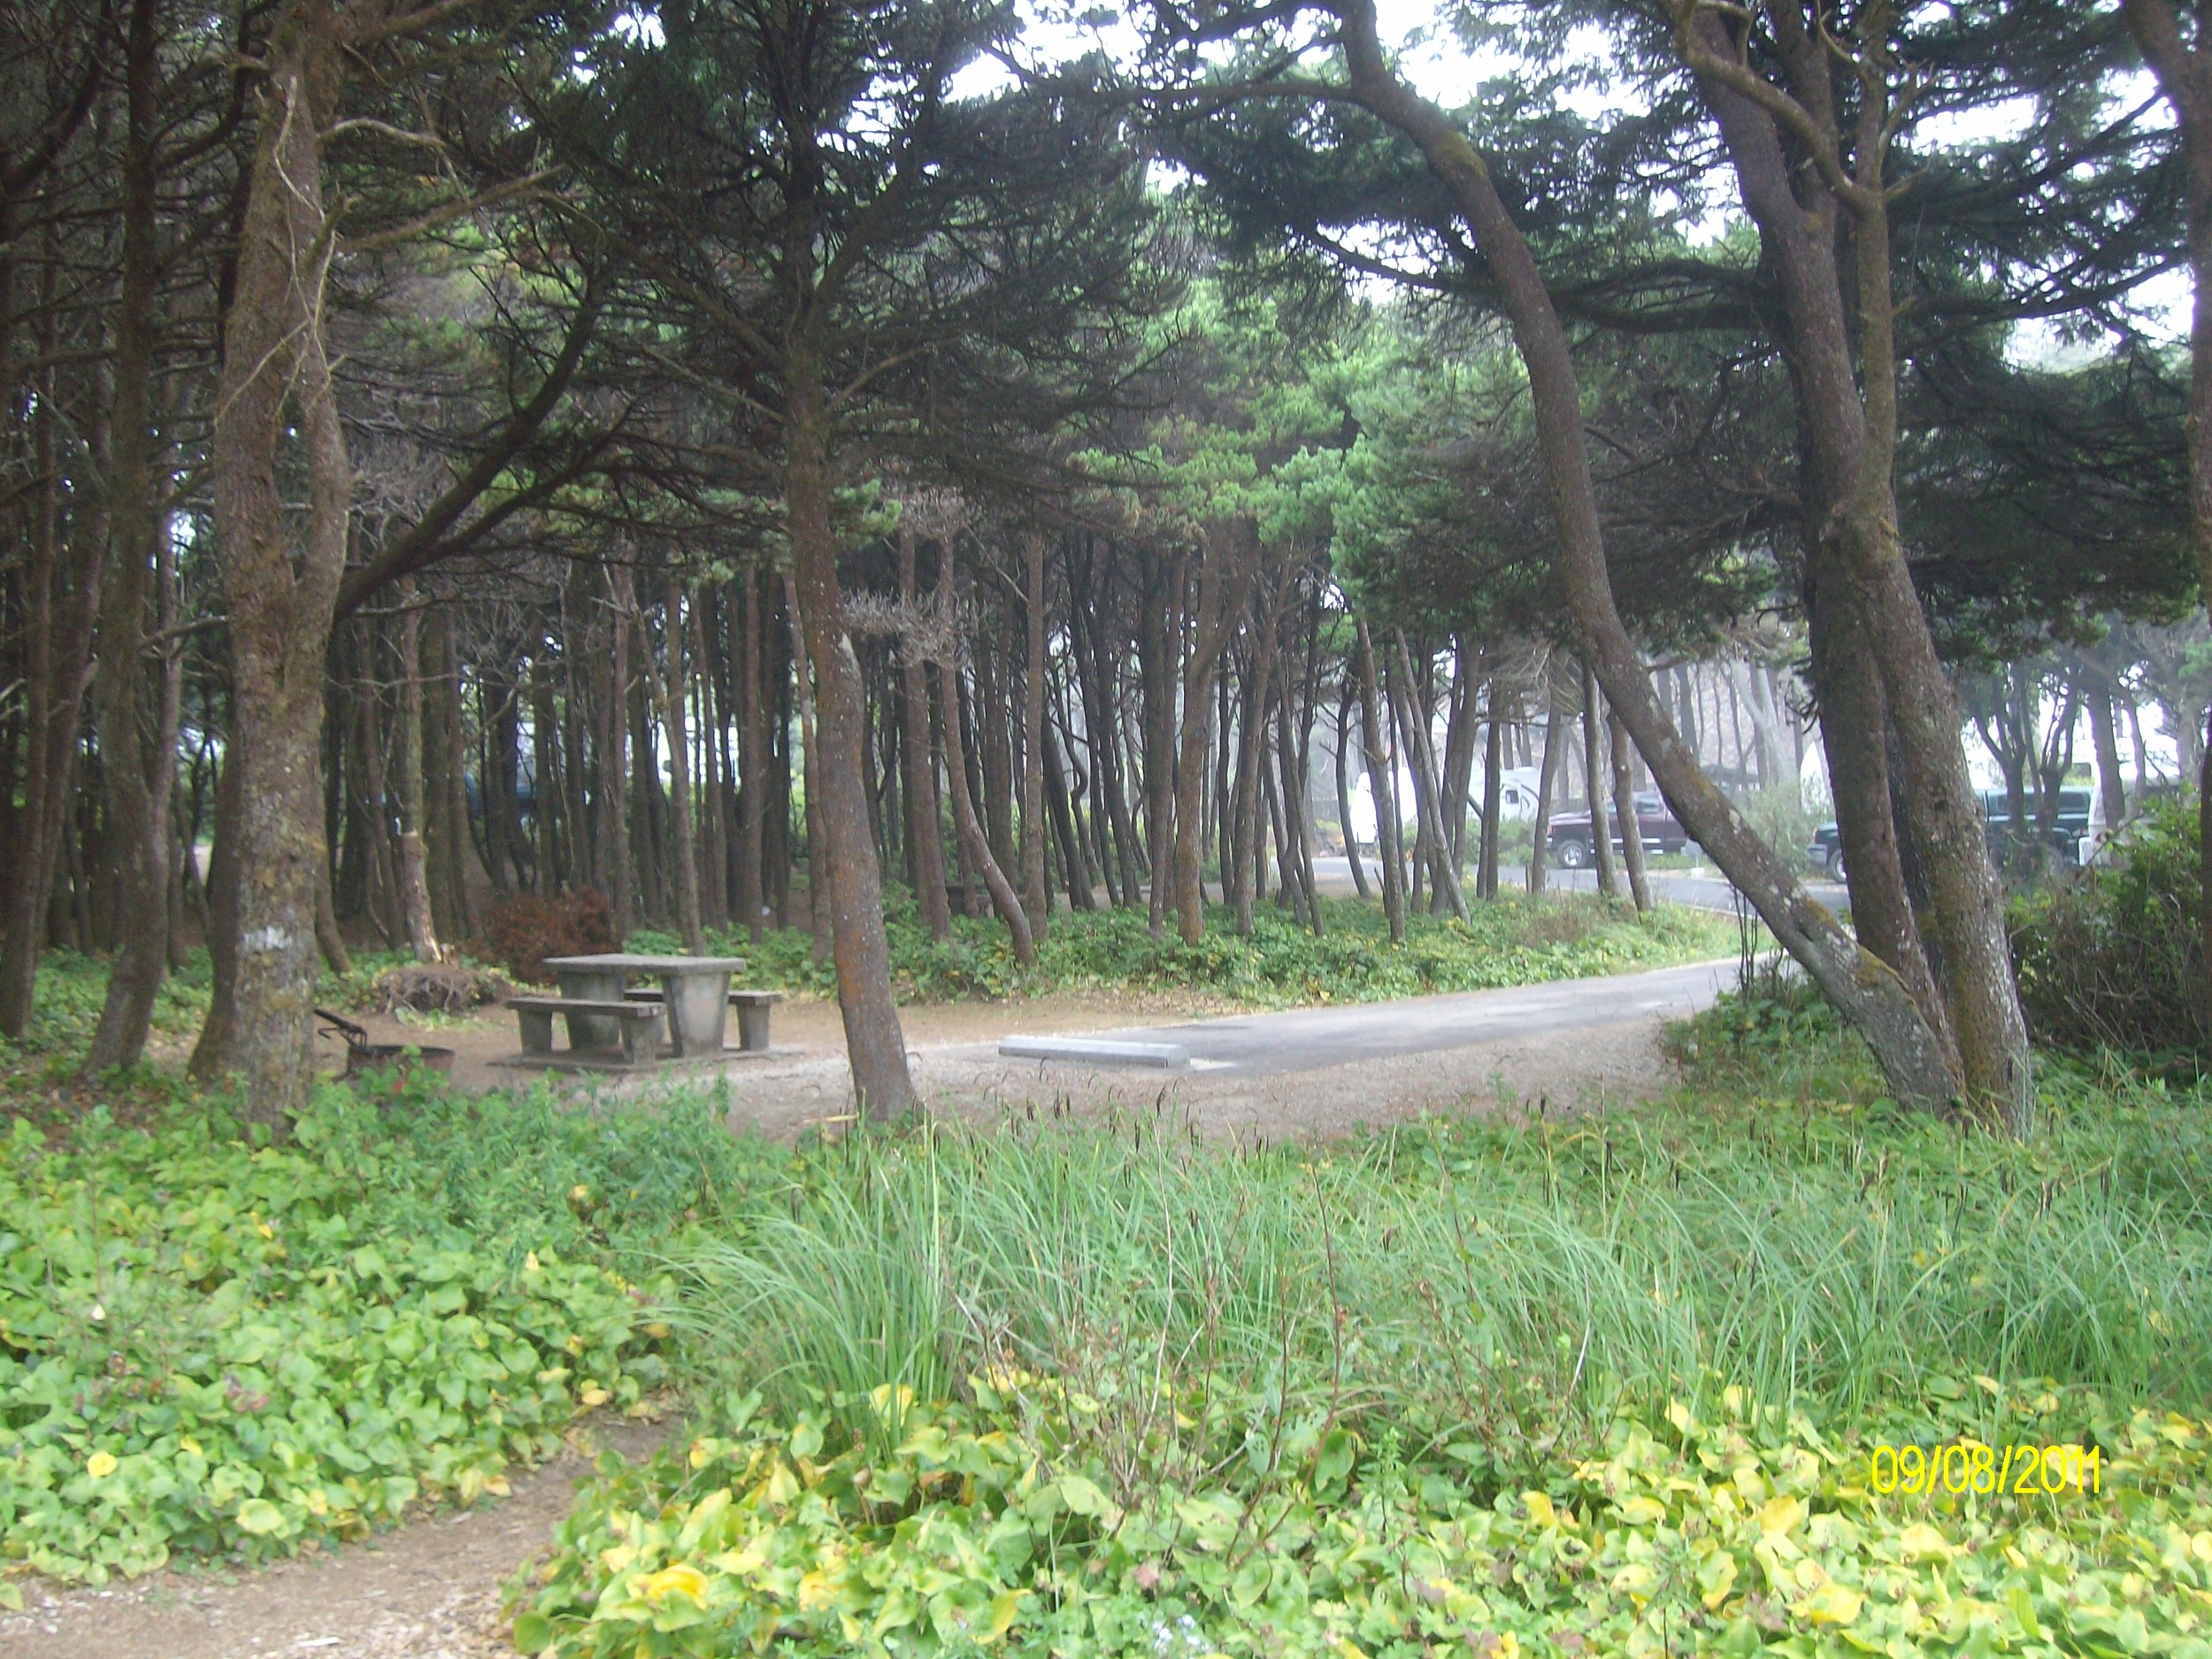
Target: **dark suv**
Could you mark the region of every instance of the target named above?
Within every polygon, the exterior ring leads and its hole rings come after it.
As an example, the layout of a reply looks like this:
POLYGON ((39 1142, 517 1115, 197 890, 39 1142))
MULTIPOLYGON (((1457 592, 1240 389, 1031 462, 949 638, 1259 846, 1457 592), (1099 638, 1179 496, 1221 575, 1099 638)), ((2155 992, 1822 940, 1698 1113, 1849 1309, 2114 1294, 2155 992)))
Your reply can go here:
MULTIPOLYGON (((1642 845, 1647 853, 1678 854, 1690 843, 1690 837, 1657 793, 1643 793, 1635 797, 1642 845)), ((1550 820, 1547 840, 1551 856, 1562 869, 1579 869, 1590 866, 1594 858, 1594 840, 1589 812, 1562 813, 1550 820)), ((1609 811, 1612 843, 1617 853, 1624 845, 1619 826, 1609 811)))
MULTIPOLYGON (((2091 827, 2091 792, 2084 788, 2061 788, 2057 819, 2049 835, 2052 847, 2064 864, 2075 867, 2080 864, 2084 841, 2091 827)), ((1817 827, 1807 854, 1813 866, 1838 882, 1846 879, 1846 870, 1837 823, 1831 821, 1817 827)), ((2012 833, 2008 797, 2004 790, 1979 791, 1992 852, 2001 857, 2012 833)), ((2022 832, 2024 839, 2033 835, 2032 801, 2029 824, 2022 832)))

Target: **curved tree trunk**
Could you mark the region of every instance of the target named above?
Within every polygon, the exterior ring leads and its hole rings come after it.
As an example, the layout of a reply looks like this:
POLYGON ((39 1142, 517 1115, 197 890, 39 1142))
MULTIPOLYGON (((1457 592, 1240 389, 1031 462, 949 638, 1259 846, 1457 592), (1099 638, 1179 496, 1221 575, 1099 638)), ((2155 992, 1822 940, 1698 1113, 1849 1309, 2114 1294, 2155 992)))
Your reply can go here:
POLYGON ((951 664, 939 663, 936 672, 946 749, 948 788, 958 833, 990 893, 994 905, 1007 927, 1017 962, 1025 968, 1034 965, 1035 949, 1025 910, 992 852, 968 787, 957 671, 951 664))
MULTIPOLYGON (((1607 772, 1606 748, 1601 746, 1601 731, 1605 727, 1594 672, 1585 664, 1583 673, 1583 702, 1582 717, 1585 767, 1591 821, 1592 843, 1600 894, 1617 897, 1619 887, 1612 846, 1612 837, 1601 782, 1607 772)), ((1632 838, 1632 829, 1623 827, 1624 850, 1632 838)))
POLYGON ((813 364, 796 352, 787 365, 786 501, 808 653, 814 670, 819 749, 809 794, 821 795, 820 826, 827 846, 815 848, 812 879, 819 880, 826 867, 833 952, 849 1060, 859 1111, 864 1117, 902 1115, 920 1104, 910 1080, 892 983, 880 875, 874 851, 861 764, 860 735, 866 711, 860 665, 845 626, 831 518, 826 410, 813 364))
POLYGON ((1531 859, 1527 867, 1527 889, 1532 895, 1546 891, 1549 826, 1552 805, 1563 752, 1562 735, 1566 719, 1555 680, 1555 666, 1548 665, 1544 678, 1547 693, 1547 721, 1539 780, 1537 805, 1533 824, 1531 859))
POLYGON ((1706 776, 1662 709, 1613 601, 1571 349, 1531 251, 1497 194, 1486 165, 1448 117, 1394 78, 1381 53, 1371 0, 1346 0, 1347 55, 1354 97, 1418 144, 1482 248, 1530 380, 1538 444, 1551 497, 1558 544, 1558 575, 1583 652, 1678 818, 1766 922, 1768 928, 1868 1041, 1900 1101, 1933 1108, 1947 1102, 1955 1086, 1939 1046, 1895 972, 1851 939, 1831 912, 1808 897, 1790 871, 1706 776))
POLYGON ((1632 762, 1632 748, 1626 730, 1617 715, 1608 710, 1606 719, 1609 745, 1614 803, 1623 843, 1623 862, 1634 904, 1640 915, 1652 910, 1652 897, 1647 874, 1639 811, 1636 805, 1632 762))

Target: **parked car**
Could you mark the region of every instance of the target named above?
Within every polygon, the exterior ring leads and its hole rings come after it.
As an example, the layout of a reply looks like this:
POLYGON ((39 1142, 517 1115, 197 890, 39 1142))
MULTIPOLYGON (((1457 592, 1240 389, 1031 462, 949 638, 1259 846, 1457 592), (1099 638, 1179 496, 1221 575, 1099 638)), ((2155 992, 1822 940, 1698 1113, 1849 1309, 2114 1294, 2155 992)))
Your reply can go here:
MULTIPOLYGON (((2078 866, 2093 827, 2093 794, 2087 788, 2062 788, 2059 795, 2058 815, 2049 835, 2052 849, 2067 866, 2078 866)), ((1807 851, 1812 865, 1835 881, 1844 881, 1847 872, 1836 822, 1831 821, 1819 826, 1807 851)), ((1988 839, 1993 853, 2001 856, 2013 834, 2009 801, 2004 789, 1979 791, 1988 839)), ((2029 803, 2030 821, 2019 832, 2025 839, 2034 835, 2032 796, 2029 803)))
MULTIPOLYGON (((1692 839, 1657 793, 1642 793, 1635 796, 1641 844, 1647 854, 1671 854, 1683 851, 1692 839)), ((1588 811, 1563 813, 1550 819, 1547 843, 1553 859, 1563 869, 1582 869, 1593 864, 1594 840, 1588 811)), ((1623 849, 1623 835, 1609 811, 1611 840, 1617 854, 1623 849)))

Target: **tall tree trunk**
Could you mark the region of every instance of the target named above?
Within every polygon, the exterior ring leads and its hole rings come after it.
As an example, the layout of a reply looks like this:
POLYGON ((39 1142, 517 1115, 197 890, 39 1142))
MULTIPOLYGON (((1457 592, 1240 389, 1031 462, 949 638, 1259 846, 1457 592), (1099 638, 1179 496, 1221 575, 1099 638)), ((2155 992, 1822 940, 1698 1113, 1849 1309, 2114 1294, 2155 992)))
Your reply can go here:
POLYGON ((993 853, 969 791, 957 668, 949 661, 936 664, 946 749, 948 787, 957 832, 990 893, 994 906, 1007 927, 1017 963, 1025 969, 1035 964, 1035 949, 1025 911, 993 853))
MULTIPOLYGON (((1317 934, 1325 929, 1312 871, 1313 839, 1310 803, 1311 708, 1310 698, 1302 703, 1287 683, 1278 698, 1276 752, 1279 772, 1283 828, 1279 852, 1279 874, 1285 889, 1292 893, 1294 915, 1317 934)), ((1308 670, 1308 690, 1311 684, 1311 663, 1308 670)))
POLYGON ((1499 897, 1499 873, 1504 724, 1501 704, 1503 687, 1501 675, 1492 674, 1486 696, 1486 726, 1485 736, 1484 795, 1478 871, 1478 896, 1493 902, 1499 897))
POLYGON ((2100 794, 2100 800, 2107 836, 2116 833, 2126 818, 2127 803, 2115 719, 2112 692, 2105 687, 2093 687, 2087 695, 2100 794))
POLYGON ((1357 620, 1358 674, 1363 725, 1363 746, 1378 825, 1378 852, 1380 862, 1383 900, 1388 930, 1394 942, 1402 942, 1405 936, 1404 866, 1400 842, 1402 824, 1394 788, 1394 757, 1385 741, 1378 695, 1379 684, 1371 634, 1364 618, 1357 620))
MULTIPOLYGON (((1582 672, 1584 758, 1598 892, 1608 896, 1618 896, 1619 886, 1601 780, 1608 773, 1608 745, 1600 737, 1604 723, 1594 672, 1585 664, 1582 672)), ((1633 818, 1623 820, 1624 849, 1634 833, 1626 826, 1633 818)))
POLYGON ((607 607, 608 671, 602 708, 601 769, 603 834, 606 841, 610 887, 611 926, 618 943, 626 941, 637 926, 636 896, 638 888, 631 839, 629 732, 631 576, 627 565, 617 563, 608 566, 609 595, 607 607))
MULTIPOLYGON (((831 956, 834 941, 834 907, 831 892, 827 835, 822 823, 818 730, 810 663, 795 650, 794 674, 801 721, 802 774, 808 847, 808 892, 812 941, 810 958, 817 964, 831 956)), ((786 607, 796 648, 807 637, 803 608, 795 577, 785 573, 786 607)))
POLYGON ((207 912, 206 938, 210 955, 211 1002, 187 1070, 193 1078, 208 1081, 227 1071, 235 1040, 239 927, 238 827, 246 769, 234 746, 226 746, 217 783, 212 842, 205 885, 207 912))
POLYGON ((1532 832, 1532 853, 1527 869, 1527 890, 1533 895, 1546 891, 1549 823, 1555 792, 1565 745, 1561 735, 1566 722, 1555 665, 1547 667, 1545 678, 1547 691, 1547 718, 1532 832))
MULTIPOLYGON (((902 749, 918 902, 923 920, 935 941, 951 938, 950 913, 945 883, 940 811, 930 741, 930 705, 925 661, 910 638, 898 642, 905 713, 902 725, 902 749)), ((916 537, 910 529, 901 528, 896 541, 902 602, 910 614, 918 605, 916 537)))
POLYGON ((1165 593, 1148 593, 1140 624, 1140 671, 1144 748, 1143 782, 1145 789, 1149 933, 1156 941, 1164 937, 1164 920, 1172 879, 1174 806, 1178 797, 1173 773, 1173 643, 1179 636, 1179 574, 1164 581, 1165 593))
POLYGON ((741 778, 738 797, 737 905, 752 941, 758 944, 763 935, 764 864, 768 798, 764 685, 765 658, 761 587, 764 578, 749 569, 742 579, 742 649, 739 668, 740 761, 741 778))
POLYGON ((1033 934, 1041 940, 1048 929, 1050 903, 1046 866, 1043 730, 1046 627, 1045 609, 1045 539, 1033 531, 1024 536, 1025 654, 1022 725, 1023 748, 1020 839, 1024 899, 1033 934))
POLYGON ((688 694, 686 643, 686 589, 671 575, 664 588, 664 649, 662 704, 663 722, 669 750, 670 846, 673 873, 675 918, 687 952, 701 956, 705 951, 686 716, 688 694))
POLYGON ((831 482, 827 441, 828 422, 817 366, 802 353, 795 353, 787 368, 786 505, 808 647, 816 678, 817 723, 822 749, 814 774, 822 798, 821 824, 828 846, 816 850, 818 879, 826 852, 834 956, 849 1065, 861 1115, 903 1115, 919 1105, 910 1077, 892 983, 880 874, 869 831, 867 803, 861 772, 860 734, 866 713, 860 666, 846 626, 836 568, 837 548, 830 514, 831 482))
POLYGON ((157 0, 132 0, 127 35, 127 133, 122 175, 122 273, 116 312, 109 489, 111 562, 104 580, 98 623, 100 671, 96 701, 119 941, 86 1067, 90 1073, 137 1062, 144 1050, 154 1001, 166 969, 170 839, 168 813, 174 778, 174 725, 156 711, 168 702, 166 659, 175 647, 164 645, 165 672, 150 687, 147 628, 157 565, 165 563, 161 505, 154 465, 151 397, 159 253, 157 246, 157 0))
POLYGON ((412 602, 412 580, 400 584, 403 608, 398 622, 399 680, 398 782, 400 889, 407 936, 411 952, 419 962, 434 962, 441 956, 430 903, 426 848, 423 832, 425 811, 422 671, 420 646, 420 611, 412 602))
POLYGON ((1346 0, 1344 44, 1353 97, 1418 144, 1482 249, 1529 377, 1536 434, 1554 509, 1560 583, 1585 656, 1683 824, 1757 910, 1769 928, 1867 1040, 1900 1101, 1936 1107, 1948 1100, 1954 1083, 1938 1043, 1895 972, 1850 938, 1830 912, 1810 901, 1788 869, 1704 775, 1653 695, 1648 677, 1614 605, 1571 346, 1528 245, 1499 197, 1488 170, 1457 126, 1394 76, 1383 57, 1371 0, 1346 0))
POLYGON ((429 872, 434 928, 441 939, 463 939, 473 932, 468 873, 471 843, 465 792, 465 740, 463 726, 463 708, 449 611, 440 605, 428 614, 424 643, 425 712, 424 738, 429 872))
POLYGON ((1234 864, 1223 866, 1225 881, 1234 879, 1234 887, 1228 896, 1233 907, 1235 931, 1240 938, 1251 936, 1258 849, 1265 841, 1257 814, 1263 751, 1265 748, 1264 720, 1271 694, 1275 657, 1271 628, 1263 625, 1256 631, 1251 664, 1242 688, 1240 731, 1232 813, 1236 844, 1234 864))
MULTIPOLYGON (((60 411, 54 360, 58 357, 57 274, 61 262, 50 234, 42 278, 40 349, 45 359, 33 430, 37 476, 26 584, 30 598, 23 633, 27 719, 18 842, 0 879, 5 882, 4 939, 0 941, 0 1034, 19 1041, 27 1027, 73 793, 83 702, 92 677, 92 651, 108 538, 104 512, 96 497, 65 540, 61 532, 60 411)), ((101 409, 96 418, 104 432, 108 413, 101 409)))
POLYGON ((333 238, 323 204, 319 137, 334 118, 346 46, 325 6, 287 4, 262 50, 265 78, 225 341, 213 441, 215 537, 229 616, 236 704, 234 745, 245 773, 239 796, 236 1026, 223 1070, 242 1075, 242 1116, 277 1134, 305 1102, 313 1073, 314 887, 324 844, 318 803, 323 664, 347 549, 351 475, 323 336, 323 299, 333 238), (288 430, 296 430, 305 462, 310 511, 303 536, 288 534, 277 472, 288 430))
POLYGON ((1091 910, 1096 908, 1093 873, 1087 863, 1087 846, 1075 808, 1079 786, 1071 785, 1064 764, 1055 712, 1048 710, 1044 727, 1045 758, 1048 810, 1063 865, 1071 910, 1091 910))
POLYGON ((1363 901, 1372 896, 1366 879, 1352 819, 1348 755, 1349 715, 1353 700, 1353 692, 1348 683, 1340 695, 1336 727, 1334 769, 1340 827, 1351 877, 1357 896, 1363 901))
POLYGON ((1640 812, 1635 799, 1632 748, 1626 729, 1617 716, 1608 710, 1606 722, 1609 735, 1614 803, 1623 845, 1623 861, 1635 907, 1640 915, 1652 910, 1652 897, 1647 873, 1640 812))
POLYGON ((1441 810, 1449 846, 1449 856, 1455 873, 1466 864, 1465 836, 1479 715, 1473 675, 1475 664, 1463 636, 1454 635, 1455 667, 1441 785, 1441 810))
POLYGON ((1469 920, 1469 912, 1443 829, 1438 803, 1439 786, 1427 700, 1416 681, 1403 630, 1394 629, 1394 648, 1404 686, 1401 719, 1409 737, 1417 814, 1424 825, 1433 891, 1440 895, 1444 907, 1462 921, 1469 920))

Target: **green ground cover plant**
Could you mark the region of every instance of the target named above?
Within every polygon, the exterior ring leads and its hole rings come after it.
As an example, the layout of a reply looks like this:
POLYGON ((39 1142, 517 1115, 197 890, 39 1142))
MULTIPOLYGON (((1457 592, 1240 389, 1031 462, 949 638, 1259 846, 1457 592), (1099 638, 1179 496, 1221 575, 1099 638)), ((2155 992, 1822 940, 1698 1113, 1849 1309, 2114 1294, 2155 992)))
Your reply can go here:
MULTIPOLYGON (((1142 912, 1118 910, 1056 914, 1033 972, 1019 971, 998 922, 956 918, 953 941, 933 941, 906 895, 895 893, 888 920, 894 972, 902 1001, 998 1000, 1060 991, 1196 992, 1260 1008, 1386 1000, 1429 993, 1509 987, 1668 965, 1727 954, 1735 948, 1735 926, 1728 918, 1685 907, 1662 906, 1641 918, 1624 904, 1591 895, 1512 895, 1474 906, 1471 920, 1409 915, 1406 943, 1392 945, 1379 906, 1350 900, 1323 900, 1325 931, 1317 936, 1272 907, 1261 908, 1249 939, 1237 938, 1227 910, 1210 910, 1208 933, 1199 944, 1187 947, 1174 933, 1155 941, 1142 912)), ((770 932, 757 946, 739 933, 715 938, 715 947, 747 957, 749 982, 827 996, 835 994, 832 967, 810 960, 810 934, 795 929, 770 932)), ((672 948, 673 935, 634 934, 634 949, 672 948)))
POLYGON ((2046 1136, 2019 1146, 1900 1116, 1842 1038, 1732 1004, 1684 1034, 1695 1089, 1633 1117, 1428 1124, 1316 1149, 1202 1147, 1151 1117, 1100 1129, 1021 1122, 991 1135, 935 1130, 810 1151, 790 1202, 680 1263, 679 1311, 713 1389, 695 1439, 641 1470, 611 1469, 570 1521, 552 1562, 514 1590, 522 1646, 569 1656, 748 1652, 1421 1655, 1461 1641, 1479 1652, 2212 1652, 2212 1140, 2206 1091, 2048 1065, 2046 1136), (1870 1455, 1878 1445, 2086 1445, 2104 1470, 2097 1494, 1904 1498, 1870 1488, 1870 1455))
POLYGON ((669 1239, 746 1210, 778 1156, 726 1135, 709 1098, 601 1113, 557 1105, 549 1095, 459 1097, 424 1085, 363 1103, 345 1088, 326 1087, 286 1146, 252 1146, 214 1103, 187 1102, 156 1110, 148 1126, 126 1129, 98 1110, 57 1140, 23 1117, 0 1140, 0 1598, 15 1599, 8 1576, 32 1569, 66 1581, 143 1572, 181 1553, 260 1557, 388 1523, 418 1500, 468 1500, 501 1487, 503 1468, 545 1455, 579 1410, 634 1406, 667 1379, 666 1331, 650 1312, 657 1254, 669 1239))

